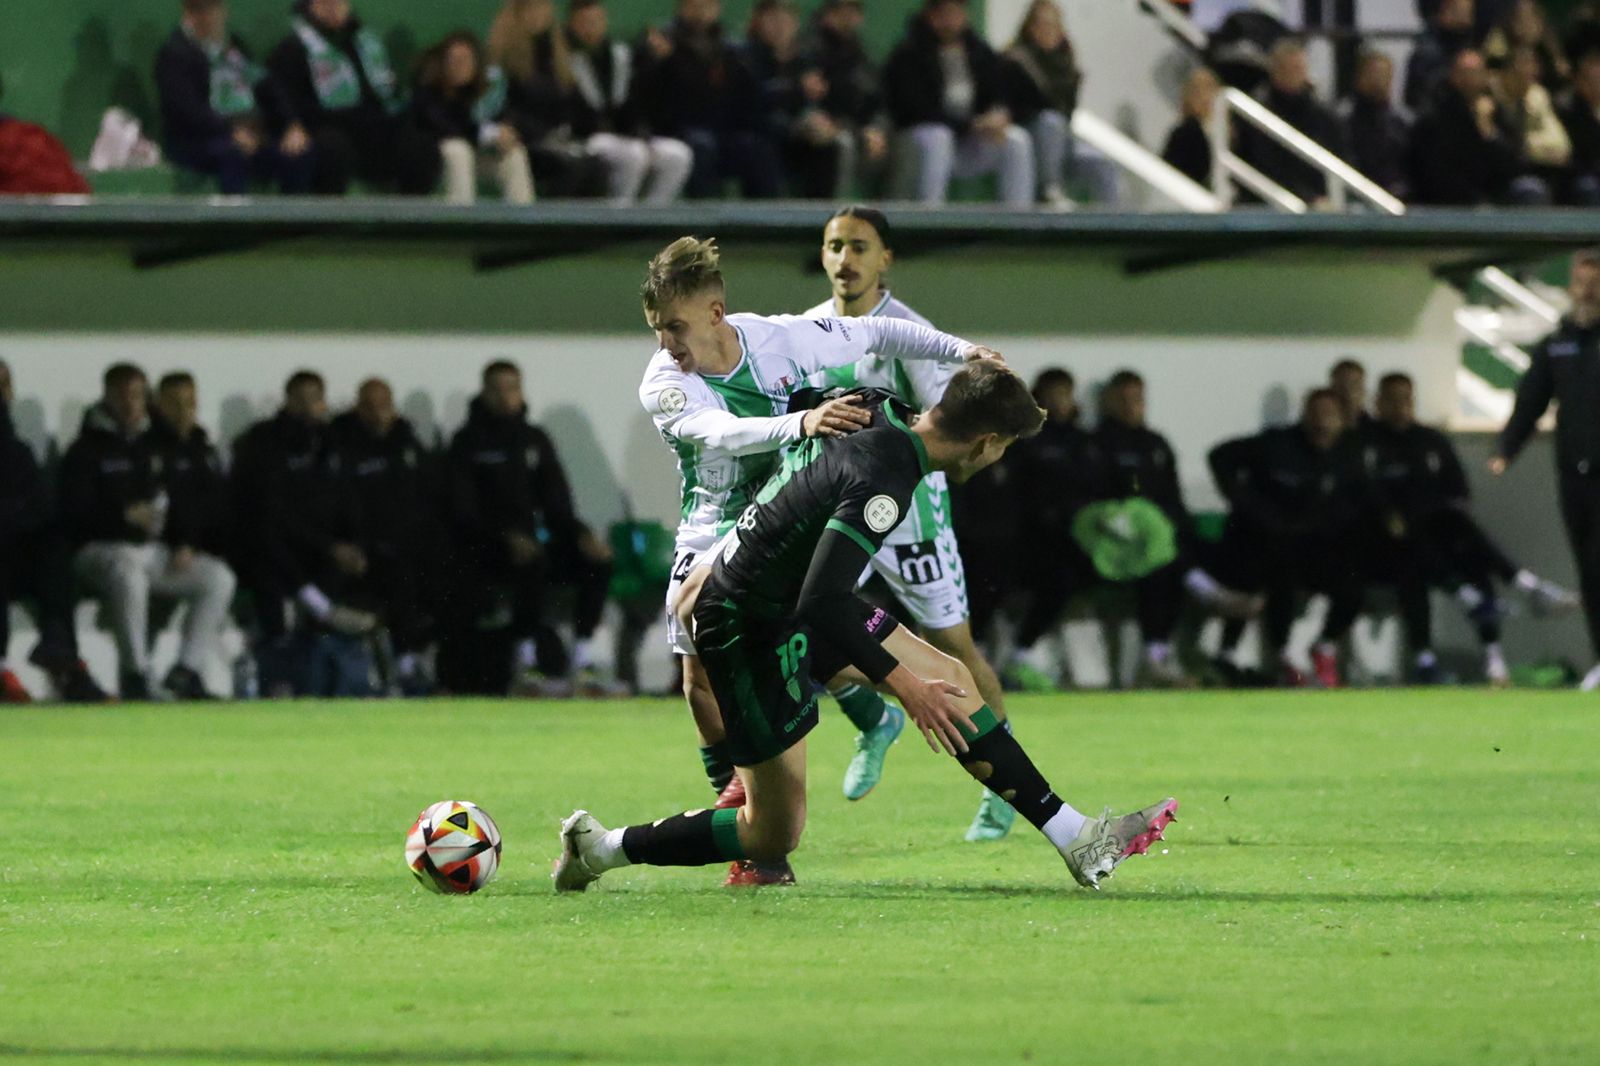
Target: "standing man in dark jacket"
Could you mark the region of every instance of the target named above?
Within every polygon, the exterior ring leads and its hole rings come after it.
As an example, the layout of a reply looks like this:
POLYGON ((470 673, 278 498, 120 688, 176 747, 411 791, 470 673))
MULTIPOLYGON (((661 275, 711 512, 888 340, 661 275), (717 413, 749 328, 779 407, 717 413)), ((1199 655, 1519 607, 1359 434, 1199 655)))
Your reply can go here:
MULTIPOLYGON (((1341 127, 1334 115, 1318 100, 1310 80, 1308 60, 1304 42, 1287 37, 1273 46, 1268 60, 1268 79, 1255 96, 1260 103, 1333 154, 1343 156, 1345 152, 1341 127)), ((1238 155, 1263 174, 1309 204, 1324 200, 1327 194, 1326 180, 1321 170, 1302 159, 1277 140, 1251 123, 1241 122, 1238 126, 1238 155)))
POLYGON ((341 530, 368 560, 360 585, 388 628, 393 641, 399 680, 408 691, 422 686, 420 657, 433 635, 437 569, 430 564, 437 561, 441 538, 435 532, 433 503, 437 495, 432 456, 417 437, 409 421, 398 414, 390 385, 375 377, 360 384, 355 408, 334 419, 330 426, 331 469, 342 515, 341 530))
POLYGON ((688 144, 695 155, 687 193, 695 198, 719 197, 724 179, 737 176, 745 199, 776 198, 782 191, 782 170, 777 147, 761 124, 760 87, 736 49, 724 40, 720 0, 677 0, 675 20, 665 32, 651 28, 641 55, 641 95, 649 104, 649 120, 655 131, 688 144))
POLYGON ((543 429, 528 422, 520 369, 508 361, 494 361, 483 369, 481 393, 472 401, 467 421, 452 440, 449 453, 451 514, 467 580, 489 600, 497 589, 508 593, 516 689, 553 694, 567 689, 559 680, 576 670, 585 684, 597 680, 592 638, 601 618, 611 574, 611 551, 576 515, 569 484, 552 440, 543 429), (544 614, 547 588, 558 583, 576 586, 575 645, 570 655, 544 614))
POLYGON ((152 596, 177 600, 187 606, 179 660, 167 675, 163 686, 178 699, 210 699, 201 677, 218 651, 217 643, 237 583, 225 562, 185 541, 180 530, 169 529, 170 497, 166 485, 166 461, 150 432, 147 377, 137 367, 119 363, 105 371, 103 399, 85 413, 82 431, 63 459, 61 474, 62 512, 70 538, 79 546, 74 565, 79 581, 101 599, 117 645, 121 695, 126 699, 150 698, 149 602, 152 596))
POLYGON ((1509 673, 1499 641, 1502 610, 1494 582, 1498 580, 1524 594, 1537 614, 1577 606, 1576 595, 1514 564, 1472 518, 1469 508, 1470 489, 1454 447, 1443 433, 1415 422, 1414 384, 1408 375, 1390 372, 1380 380, 1376 403, 1377 418, 1359 434, 1365 468, 1378 502, 1368 538, 1373 578, 1397 587, 1417 680, 1431 684, 1439 679, 1437 661, 1432 648, 1430 586, 1455 590, 1476 626, 1485 648, 1485 678, 1493 685, 1509 684, 1509 673))
POLYGON ((1316 389, 1307 396, 1299 423, 1222 443, 1208 457, 1217 486, 1232 507, 1219 552, 1220 574, 1233 586, 1263 588, 1267 597, 1264 617, 1263 664, 1279 663, 1286 684, 1306 684, 1303 674, 1282 658, 1302 593, 1323 593, 1330 599, 1328 614, 1311 656, 1316 680, 1327 688, 1341 685, 1336 643, 1345 637, 1362 606, 1362 572, 1351 539, 1370 501, 1357 448, 1347 429, 1339 397, 1330 389, 1316 389))
POLYGON ((17 437, 10 415, 14 387, 9 366, 0 360, 0 703, 30 703, 31 696, 5 660, 10 640, 10 606, 14 595, 32 598, 40 637, 29 661, 47 672, 60 697, 70 702, 100 702, 108 698, 88 674, 78 654, 73 615, 74 604, 70 549, 55 522, 43 479, 31 448, 17 437))
MULTIPOLYGON (((1497 453, 1488 467, 1495 476, 1502 475, 1529 439, 1552 400, 1557 403, 1556 458, 1560 481, 1562 515, 1577 563, 1583 602, 1595 651, 1600 658, 1600 416, 1600 302, 1600 250, 1589 249, 1573 256, 1569 286, 1572 309, 1553 332, 1530 351, 1531 363, 1518 388, 1514 410, 1502 432, 1497 453)), ((1600 666, 1594 667, 1582 681, 1585 691, 1600 689, 1600 666)))
POLYGON ((1005 103, 1005 76, 999 57, 970 27, 966 0, 925 0, 921 11, 910 19, 907 35, 888 60, 884 76, 886 105, 899 135, 897 166, 915 180, 902 182, 902 194, 932 205, 945 202, 952 178, 971 178, 993 173, 998 177, 1000 201, 1012 208, 1029 208, 1036 198, 1035 150, 1030 133, 1014 124, 1005 103))
POLYGON ((311 190, 314 164, 311 142, 304 125, 290 120, 280 137, 270 137, 263 114, 281 118, 289 110, 263 68, 254 63, 240 40, 228 32, 226 0, 183 0, 183 18, 158 54, 154 71, 160 102, 164 146, 169 158, 182 167, 217 177, 223 195, 247 195, 252 179, 276 181, 285 194, 305 194, 311 190))
POLYGON ((309 132, 317 154, 316 192, 342 196, 354 175, 375 185, 410 194, 429 194, 438 186, 442 163, 435 143, 398 117, 403 107, 402 90, 381 39, 352 14, 350 0, 295 0, 291 33, 271 52, 266 63, 286 112, 279 122, 287 130, 297 123, 309 132))

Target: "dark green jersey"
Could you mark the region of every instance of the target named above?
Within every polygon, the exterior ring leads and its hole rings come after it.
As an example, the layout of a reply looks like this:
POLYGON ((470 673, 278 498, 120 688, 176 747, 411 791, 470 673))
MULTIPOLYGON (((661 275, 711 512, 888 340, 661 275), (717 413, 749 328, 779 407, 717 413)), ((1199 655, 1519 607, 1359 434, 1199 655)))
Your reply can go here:
POLYGON ((932 470, 923 441, 909 429, 910 410, 892 400, 882 400, 874 410, 870 426, 842 438, 814 438, 790 452, 778 473, 762 488, 726 540, 706 586, 708 592, 759 618, 798 617, 878 682, 896 663, 860 624, 863 613, 855 599, 857 581, 873 555, 906 512, 918 483, 932 470))

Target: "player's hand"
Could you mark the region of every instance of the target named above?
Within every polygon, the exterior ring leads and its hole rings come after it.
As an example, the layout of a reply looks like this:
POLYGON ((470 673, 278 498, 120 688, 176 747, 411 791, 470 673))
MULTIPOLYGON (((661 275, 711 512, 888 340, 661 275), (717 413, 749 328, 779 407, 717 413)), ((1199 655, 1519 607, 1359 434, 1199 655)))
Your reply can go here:
POLYGON ((968 751, 968 744, 960 726, 965 725, 967 732, 977 732, 970 718, 957 707, 951 697, 962 698, 968 694, 964 690, 950 682, 938 679, 926 680, 918 677, 901 663, 889 676, 886 681, 933 751, 937 753, 942 750, 951 756, 968 751))
POLYGON ((808 437, 834 437, 846 435, 868 425, 871 420, 870 412, 860 406, 862 397, 852 395, 828 401, 807 413, 802 422, 803 436, 808 437))
POLYGON ((1003 364, 1005 360, 1002 354, 997 351, 981 345, 972 345, 968 350, 965 357, 968 362, 987 359, 1003 364))
POLYGON ((1506 458, 1502 456, 1494 456, 1488 460, 1487 466, 1491 475, 1495 477, 1499 477, 1504 475, 1508 467, 1508 462, 1506 458))

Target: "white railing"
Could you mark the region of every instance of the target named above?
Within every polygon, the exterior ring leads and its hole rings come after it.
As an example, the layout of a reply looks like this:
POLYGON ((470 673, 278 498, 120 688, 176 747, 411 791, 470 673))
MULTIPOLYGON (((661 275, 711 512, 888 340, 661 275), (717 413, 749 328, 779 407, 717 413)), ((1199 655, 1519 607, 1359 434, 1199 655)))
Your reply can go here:
POLYGON ((1195 213, 1219 213, 1228 206, 1210 190, 1196 182, 1108 123, 1080 107, 1074 110, 1071 125, 1073 135, 1096 149, 1125 171, 1143 181, 1156 191, 1187 211, 1195 213))

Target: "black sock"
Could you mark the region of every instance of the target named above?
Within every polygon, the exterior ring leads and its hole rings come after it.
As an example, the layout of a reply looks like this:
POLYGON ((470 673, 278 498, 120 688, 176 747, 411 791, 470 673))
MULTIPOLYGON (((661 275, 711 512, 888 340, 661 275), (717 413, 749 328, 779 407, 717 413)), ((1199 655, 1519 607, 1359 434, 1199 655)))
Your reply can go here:
POLYGON ((734 769, 725 740, 701 746, 699 750, 706 775, 714 792, 720 793, 730 782, 734 774, 734 769))
POLYGON ((1003 728, 991 709, 986 706, 970 717, 978 731, 967 737, 969 751, 956 757, 973 777, 1010 804, 1034 826, 1041 829, 1066 804, 1055 793, 1008 729, 1003 728))
POLYGON ((632 863, 660 866, 699 866, 746 857, 738 839, 737 827, 738 809, 692 811, 672 816, 656 822, 626 827, 623 832, 622 849, 632 863))

